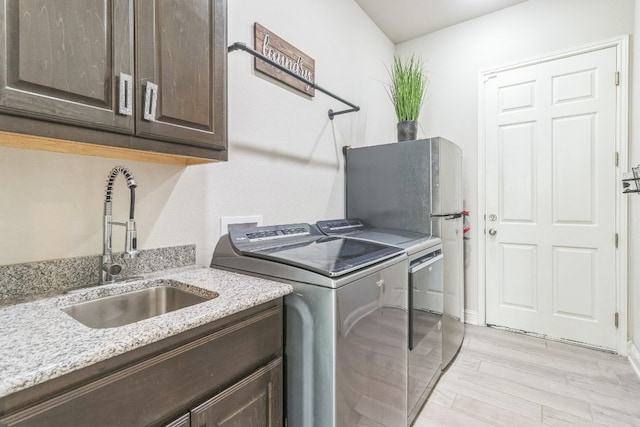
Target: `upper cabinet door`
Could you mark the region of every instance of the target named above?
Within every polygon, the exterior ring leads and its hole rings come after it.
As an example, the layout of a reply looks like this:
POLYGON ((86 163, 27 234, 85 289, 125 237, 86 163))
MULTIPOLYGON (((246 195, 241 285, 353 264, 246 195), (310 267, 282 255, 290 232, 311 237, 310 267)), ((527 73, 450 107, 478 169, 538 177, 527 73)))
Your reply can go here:
POLYGON ((7 113, 125 133, 134 133, 133 108, 132 85, 135 81, 133 55, 133 0, 0 0, 0 111, 7 113))
POLYGON ((226 39, 226 0, 136 0, 136 26, 137 36, 136 49, 137 91, 136 102, 138 113, 136 131, 139 136, 218 149, 226 149, 226 58, 227 54, 226 39))

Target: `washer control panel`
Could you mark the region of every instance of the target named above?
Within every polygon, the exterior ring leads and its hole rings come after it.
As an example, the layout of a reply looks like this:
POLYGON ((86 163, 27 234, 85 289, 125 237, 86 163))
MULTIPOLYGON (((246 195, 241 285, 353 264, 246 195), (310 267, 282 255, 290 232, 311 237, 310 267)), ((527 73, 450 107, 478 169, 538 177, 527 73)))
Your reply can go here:
POLYGON ((316 224, 321 231, 326 234, 345 234, 356 231, 360 231, 367 228, 366 224, 361 220, 357 218, 353 218, 349 219, 344 219, 328 220, 318 221, 316 224))

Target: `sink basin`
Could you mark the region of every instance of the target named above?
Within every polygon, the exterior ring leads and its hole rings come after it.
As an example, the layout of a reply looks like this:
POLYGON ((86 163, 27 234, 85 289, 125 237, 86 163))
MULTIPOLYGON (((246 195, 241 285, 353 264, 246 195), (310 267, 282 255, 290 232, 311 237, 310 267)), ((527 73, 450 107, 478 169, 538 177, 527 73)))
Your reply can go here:
POLYGON ((160 285, 142 289, 74 304, 60 309, 76 320, 91 328, 111 328, 126 325, 210 300, 218 296, 215 292, 202 291, 204 296, 171 286, 160 285))

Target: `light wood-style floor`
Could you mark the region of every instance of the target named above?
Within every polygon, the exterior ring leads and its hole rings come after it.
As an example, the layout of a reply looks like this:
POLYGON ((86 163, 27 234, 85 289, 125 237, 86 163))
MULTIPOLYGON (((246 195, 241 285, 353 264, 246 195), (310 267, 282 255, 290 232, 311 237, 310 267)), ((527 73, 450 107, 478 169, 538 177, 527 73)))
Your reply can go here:
POLYGON ((442 426, 450 427, 501 426, 517 427, 538 426, 640 426, 640 381, 626 358, 608 353, 494 329, 467 325, 465 340, 456 360, 443 375, 415 423, 413 427, 442 426))

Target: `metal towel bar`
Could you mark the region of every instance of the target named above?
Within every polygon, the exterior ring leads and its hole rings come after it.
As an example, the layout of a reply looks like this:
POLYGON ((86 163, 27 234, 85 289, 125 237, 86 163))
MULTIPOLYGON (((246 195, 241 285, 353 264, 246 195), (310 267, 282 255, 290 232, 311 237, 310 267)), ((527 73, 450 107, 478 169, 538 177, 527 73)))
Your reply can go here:
POLYGON ((276 68, 301 81, 307 85, 347 105, 352 108, 339 111, 333 111, 331 108, 328 112, 329 119, 331 120, 338 115, 359 111, 360 107, 351 103, 308 80, 298 75, 251 48, 248 47, 245 43, 239 42, 235 42, 227 48, 229 53, 237 50, 241 50, 246 52, 276 68))

